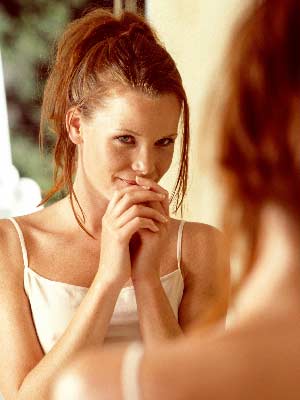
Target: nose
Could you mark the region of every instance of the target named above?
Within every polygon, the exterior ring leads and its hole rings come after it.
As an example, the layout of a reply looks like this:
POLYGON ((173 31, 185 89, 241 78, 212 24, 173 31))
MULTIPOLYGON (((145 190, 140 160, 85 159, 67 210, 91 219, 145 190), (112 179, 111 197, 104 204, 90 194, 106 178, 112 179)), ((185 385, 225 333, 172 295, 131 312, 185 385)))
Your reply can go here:
POLYGON ((138 175, 148 176, 152 176, 155 168, 155 164, 153 154, 152 156, 151 151, 145 149, 139 151, 132 163, 132 168, 137 174, 138 175))

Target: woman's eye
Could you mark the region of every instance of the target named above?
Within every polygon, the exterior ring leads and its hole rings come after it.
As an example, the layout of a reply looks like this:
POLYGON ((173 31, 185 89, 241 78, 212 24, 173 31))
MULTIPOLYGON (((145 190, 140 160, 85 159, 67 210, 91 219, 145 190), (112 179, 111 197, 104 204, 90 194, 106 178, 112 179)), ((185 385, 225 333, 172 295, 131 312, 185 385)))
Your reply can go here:
POLYGON ((117 140, 122 143, 127 144, 134 144, 134 138, 132 136, 128 135, 122 135, 124 136, 120 136, 116 137, 117 140))
POLYGON ((167 146, 174 143, 176 141, 172 138, 163 138, 156 142, 159 146, 167 146))

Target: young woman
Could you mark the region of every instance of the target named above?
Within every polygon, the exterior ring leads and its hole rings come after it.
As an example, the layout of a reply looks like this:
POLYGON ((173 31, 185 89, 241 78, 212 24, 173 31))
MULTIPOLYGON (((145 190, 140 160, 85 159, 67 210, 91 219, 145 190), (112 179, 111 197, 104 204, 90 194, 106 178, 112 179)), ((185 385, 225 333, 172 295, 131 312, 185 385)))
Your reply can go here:
POLYGON ((63 188, 69 195, 52 205, 31 215, 0 221, 0 305, 2 320, 0 328, 0 390, 6 399, 46 399, 48 385, 58 367, 87 346, 127 340, 140 340, 150 346, 182 335, 191 324, 205 324, 207 314, 217 303, 222 305, 218 318, 226 315, 229 282, 228 263, 223 267, 222 239, 216 229, 201 223, 185 223, 169 217, 169 194, 157 183, 170 167, 177 135, 182 144, 178 178, 173 196, 176 208, 180 208, 186 189, 188 166, 189 126, 189 109, 179 73, 174 62, 150 28, 141 18, 129 13, 117 18, 98 8, 69 25, 58 44, 56 57, 44 93, 41 130, 48 128, 56 135, 55 159, 55 184, 44 201, 63 188), (178 130, 180 118, 184 129, 178 130))
POLYGON ((55 386, 54 400, 97 399, 150 400, 154 399, 193 400, 203 399, 210 400, 294 400, 299 399, 300 389, 300 228, 300 160, 299 156, 300 136, 300 58, 299 54, 300 38, 300 4, 298 0, 260 0, 253 3, 235 32, 228 57, 228 82, 220 126, 220 144, 219 163, 226 179, 229 197, 226 212, 226 220, 230 227, 232 245, 247 245, 245 255, 247 276, 236 298, 236 305, 242 312, 233 326, 221 335, 206 334, 196 331, 190 336, 151 351, 136 345, 112 350, 87 352, 76 360, 60 378, 55 386))

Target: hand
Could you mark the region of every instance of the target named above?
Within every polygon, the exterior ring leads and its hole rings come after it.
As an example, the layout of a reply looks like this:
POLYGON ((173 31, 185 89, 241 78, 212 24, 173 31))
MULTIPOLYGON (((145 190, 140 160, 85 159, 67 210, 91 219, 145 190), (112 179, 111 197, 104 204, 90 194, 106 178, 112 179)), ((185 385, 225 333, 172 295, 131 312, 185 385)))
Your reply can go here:
POLYGON ((122 287, 131 276, 131 261, 129 247, 130 240, 134 234, 141 231, 145 231, 154 233, 159 231, 157 224, 162 223, 165 219, 164 215, 158 210, 145 204, 161 201, 164 197, 161 193, 155 192, 138 185, 133 185, 120 190, 116 191, 111 200, 102 219, 101 246, 99 268, 99 276, 104 279, 110 282, 118 282, 122 287))
POLYGON ((164 216, 164 220, 155 222, 159 229, 156 231, 152 231, 143 229, 134 234, 130 242, 130 250, 132 266, 132 280, 135 282, 147 279, 159 279, 160 273, 160 261, 161 255, 165 248, 168 240, 169 222, 169 199, 168 192, 152 180, 140 177, 137 177, 136 180, 138 184, 148 188, 153 193, 161 194, 162 198, 159 200, 152 200, 147 202, 146 206, 158 212, 164 216))

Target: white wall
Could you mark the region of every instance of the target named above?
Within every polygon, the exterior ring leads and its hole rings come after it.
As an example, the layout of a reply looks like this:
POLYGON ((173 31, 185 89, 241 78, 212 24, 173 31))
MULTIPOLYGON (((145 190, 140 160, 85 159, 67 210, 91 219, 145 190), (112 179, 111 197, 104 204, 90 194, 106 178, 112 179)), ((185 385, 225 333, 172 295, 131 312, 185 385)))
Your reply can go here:
MULTIPOLYGON (((205 142, 205 138, 209 137, 209 132, 200 132, 200 123, 205 116, 204 111, 207 93, 216 73, 220 73, 219 65, 233 23, 246 1, 240 0, 146 0, 146 14, 167 49, 174 58, 181 73, 191 108, 191 161, 190 165, 191 175, 187 200, 188 208, 184 214, 185 219, 204 222, 219 226, 222 195, 215 180, 211 166, 204 161, 199 159, 199 154, 204 155, 199 151, 203 147, 209 151, 205 142)), ((175 165, 178 158, 177 154, 173 167, 167 177, 161 181, 170 190, 176 177, 177 170, 175 165)))
POLYGON ((40 203, 41 199, 41 192, 37 183, 29 178, 20 178, 19 173, 12 163, 8 121, 6 101, 5 86, 1 55, 0 51, 0 218, 6 218, 12 216, 26 214, 37 210, 36 205, 40 203))

